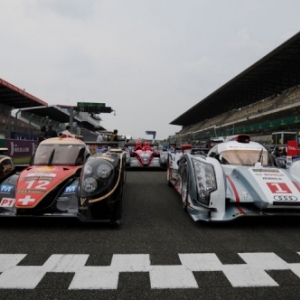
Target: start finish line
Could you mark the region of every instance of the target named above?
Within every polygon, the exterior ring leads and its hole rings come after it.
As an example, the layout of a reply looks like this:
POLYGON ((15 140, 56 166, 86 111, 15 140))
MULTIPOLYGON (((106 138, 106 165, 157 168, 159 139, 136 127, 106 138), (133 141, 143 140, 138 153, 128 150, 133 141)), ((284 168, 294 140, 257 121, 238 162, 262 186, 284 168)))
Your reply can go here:
POLYGON ((17 265, 26 257, 26 254, 0 254, 0 289, 35 289, 46 274, 47 272, 56 273, 74 273, 73 278, 68 288, 70 290, 115 290, 118 288, 119 276, 121 272, 145 272, 149 274, 150 285, 152 289, 196 289, 201 287, 201 282, 198 283, 192 272, 223 272, 224 276, 228 279, 233 288, 240 287, 275 287, 280 285, 267 273, 271 270, 291 270, 299 279, 300 286, 300 263, 288 263, 274 253, 238 253, 244 262, 240 264, 223 264, 219 259, 217 255, 213 253, 195 253, 193 254, 178 254, 181 264, 177 265, 151 265, 150 254, 118 254, 112 256, 111 264, 107 266, 85 266, 90 255, 84 254, 59 254, 51 255, 43 265, 39 266, 21 266, 17 265))

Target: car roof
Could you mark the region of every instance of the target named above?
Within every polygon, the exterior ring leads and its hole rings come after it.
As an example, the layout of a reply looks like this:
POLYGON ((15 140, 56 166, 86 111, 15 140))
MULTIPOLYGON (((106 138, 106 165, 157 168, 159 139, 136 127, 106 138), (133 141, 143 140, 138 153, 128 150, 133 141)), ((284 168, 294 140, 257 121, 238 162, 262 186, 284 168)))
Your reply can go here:
POLYGON ((216 145, 215 147, 217 147, 219 153, 224 151, 233 150, 255 150, 259 151, 263 148, 266 152, 267 151, 265 147, 262 145, 256 142, 253 142, 251 141, 247 143, 243 143, 235 141, 226 141, 228 142, 221 143, 216 145))
POLYGON ((86 145, 82 140, 74 138, 67 138, 55 137, 53 138, 49 138, 41 142, 41 144, 45 145, 46 144, 51 144, 51 145, 56 144, 60 144, 71 145, 69 144, 76 145, 82 145, 86 146, 86 145))

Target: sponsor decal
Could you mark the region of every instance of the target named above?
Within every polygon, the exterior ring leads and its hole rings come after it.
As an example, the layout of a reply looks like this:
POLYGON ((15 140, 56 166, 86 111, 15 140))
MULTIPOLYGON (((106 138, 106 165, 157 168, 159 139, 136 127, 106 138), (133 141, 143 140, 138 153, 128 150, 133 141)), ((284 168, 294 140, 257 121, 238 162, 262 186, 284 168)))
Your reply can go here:
POLYGON ((0 207, 13 207, 15 203, 15 199, 13 198, 3 198, 0 203, 0 207))
POLYGON ((262 177, 263 180, 282 180, 282 178, 276 177, 262 177))
POLYGON ((298 201, 298 198, 296 196, 290 195, 277 195, 273 197, 275 201, 298 201))
POLYGON ((45 166, 41 167, 37 167, 36 170, 40 172, 49 172, 57 170, 57 168, 53 166, 45 166))
POLYGON ((51 177, 56 177, 56 174, 54 173, 46 173, 35 172, 27 174, 26 178, 27 177, 49 177, 53 178, 51 177))
POLYGON ((289 187, 288 187, 286 183, 282 182, 266 182, 267 186, 268 186, 272 193, 277 194, 292 194, 292 193, 289 187))
POLYGON ((4 184, 0 186, 0 191, 1 193, 5 193, 9 194, 14 187, 10 185, 8 185, 4 184))
POLYGON ((252 169, 254 173, 255 172, 260 172, 273 173, 277 173, 281 172, 277 169, 252 169))
POLYGON ((20 205, 27 205, 36 201, 35 200, 33 197, 32 199, 30 195, 28 195, 23 198, 19 198, 17 201, 17 204, 20 205))
POLYGON ((32 194, 40 193, 44 193, 47 191, 43 190, 37 190, 26 189, 22 190, 17 190, 17 193, 21 193, 32 194))
POLYGON ((25 177, 24 180, 27 181, 41 180, 44 181, 51 181, 55 178, 51 177, 37 176, 38 177, 33 176, 31 177, 25 177))
POLYGON ((75 193, 77 186, 78 185, 70 185, 72 186, 67 186, 65 189, 64 193, 75 193))

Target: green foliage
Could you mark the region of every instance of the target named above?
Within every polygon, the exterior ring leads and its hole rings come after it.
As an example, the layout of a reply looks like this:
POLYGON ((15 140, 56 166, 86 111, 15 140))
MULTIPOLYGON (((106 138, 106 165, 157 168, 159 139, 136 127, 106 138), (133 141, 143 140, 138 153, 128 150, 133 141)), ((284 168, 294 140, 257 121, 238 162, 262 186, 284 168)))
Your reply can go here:
POLYGON ((29 156, 27 157, 13 158, 13 160, 14 164, 18 165, 19 164, 29 164, 30 159, 31 157, 29 156))

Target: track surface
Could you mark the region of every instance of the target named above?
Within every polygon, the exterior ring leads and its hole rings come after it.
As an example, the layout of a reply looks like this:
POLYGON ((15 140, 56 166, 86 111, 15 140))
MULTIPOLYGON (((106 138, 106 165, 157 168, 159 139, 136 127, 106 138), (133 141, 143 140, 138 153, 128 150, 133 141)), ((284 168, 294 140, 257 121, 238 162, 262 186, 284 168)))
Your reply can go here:
POLYGON ((33 220, 15 220, 0 219, 0 299, 234 299, 300 299, 300 222, 297 218, 246 218, 227 223, 195 223, 181 207, 180 198, 174 189, 168 187, 165 178, 165 172, 149 171, 129 171, 127 175, 127 180, 124 193, 124 222, 120 229, 101 224, 83 224, 71 219, 33 220))

